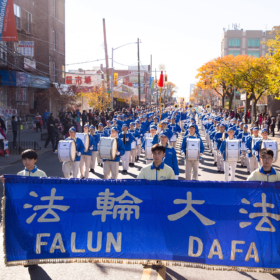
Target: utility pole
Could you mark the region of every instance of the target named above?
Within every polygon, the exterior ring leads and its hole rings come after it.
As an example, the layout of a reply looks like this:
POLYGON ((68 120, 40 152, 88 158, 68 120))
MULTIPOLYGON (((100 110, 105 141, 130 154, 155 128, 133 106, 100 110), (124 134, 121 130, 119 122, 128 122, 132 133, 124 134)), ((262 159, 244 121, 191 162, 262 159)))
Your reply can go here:
MULTIPOLYGON (((105 56, 106 68, 107 84, 107 89, 108 93, 110 91, 109 82, 109 72, 108 57, 107 46, 106 31, 105 19, 103 17, 103 26, 104 40, 105 56)), ((112 91, 111 94, 112 96, 112 91)))
POLYGON ((139 104, 139 108, 141 105, 141 97, 140 82, 140 58, 139 43, 139 38, 137 39, 138 47, 138 94, 139 104))

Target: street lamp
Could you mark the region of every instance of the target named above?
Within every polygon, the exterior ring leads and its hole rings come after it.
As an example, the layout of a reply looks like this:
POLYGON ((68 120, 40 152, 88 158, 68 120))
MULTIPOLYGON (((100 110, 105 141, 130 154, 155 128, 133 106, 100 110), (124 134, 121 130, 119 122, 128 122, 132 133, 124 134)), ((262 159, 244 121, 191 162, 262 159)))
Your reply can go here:
POLYGON ((113 110, 113 86, 114 78, 113 63, 114 62, 113 58, 113 54, 114 50, 116 50, 130 44, 137 44, 140 42, 130 42, 132 43, 128 43, 123 45, 116 48, 112 48, 112 59, 111 57, 112 63, 111 78, 111 107, 113 110))

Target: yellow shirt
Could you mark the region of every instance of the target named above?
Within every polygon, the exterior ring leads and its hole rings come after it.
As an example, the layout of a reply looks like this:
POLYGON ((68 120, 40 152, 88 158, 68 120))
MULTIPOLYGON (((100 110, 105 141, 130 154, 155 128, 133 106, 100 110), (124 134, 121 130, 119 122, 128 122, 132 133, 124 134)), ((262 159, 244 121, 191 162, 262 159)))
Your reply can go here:
POLYGON ((262 165, 261 167, 250 174, 250 175, 247 179, 247 181, 255 181, 272 182, 276 182, 280 181, 280 172, 276 171, 272 166, 271 169, 271 174, 265 174, 263 170, 262 165))
POLYGON ((138 177, 138 179, 155 180, 161 181, 162 180, 175 180, 175 175, 173 169, 167 165, 163 163, 159 166, 159 170, 156 169, 153 162, 142 169, 138 177))
POLYGON ((18 172, 17 175, 21 176, 25 176, 30 177, 28 176, 35 177, 47 177, 46 173, 43 171, 37 168, 37 167, 36 165, 32 171, 28 171, 26 168, 22 171, 18 172))

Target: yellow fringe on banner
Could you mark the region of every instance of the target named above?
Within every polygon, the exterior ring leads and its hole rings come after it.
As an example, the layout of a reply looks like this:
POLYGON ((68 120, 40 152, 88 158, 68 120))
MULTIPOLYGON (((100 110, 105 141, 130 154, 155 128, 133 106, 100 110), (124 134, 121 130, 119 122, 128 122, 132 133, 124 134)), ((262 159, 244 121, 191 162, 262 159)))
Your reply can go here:
POLYGON ((235 271, 244 272, 254 272, 276 274, 280 274, 280 269, 266 268, 243 267, 233 266, 209 265, 197 263, 182 262, 176 261, 154 260, 127 259, 100 258, 77 258, 39 259, 24 260, 20 261, 15 261, 7 262, 6 254, 5 237, 5 203, 6 199, 5 196, 2 199, 2 208, 3 234, 4 261, 6 266, 29 265, 49 264, 51 263, 55 264, 62 263, 100 263, 125 264, 153 265, 174 266, 178 266, 203 269, 210 270, 235 271))

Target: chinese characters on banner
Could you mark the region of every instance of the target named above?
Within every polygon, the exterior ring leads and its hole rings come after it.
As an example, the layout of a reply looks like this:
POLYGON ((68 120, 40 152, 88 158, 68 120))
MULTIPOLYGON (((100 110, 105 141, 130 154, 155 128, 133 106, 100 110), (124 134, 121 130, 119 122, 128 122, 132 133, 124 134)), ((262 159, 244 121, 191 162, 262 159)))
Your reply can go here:
POLYGON ((19 41, 19 53, 24 56, 28 56, 32 58, 34 57, 34 41, 19 41))

